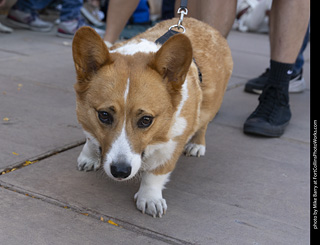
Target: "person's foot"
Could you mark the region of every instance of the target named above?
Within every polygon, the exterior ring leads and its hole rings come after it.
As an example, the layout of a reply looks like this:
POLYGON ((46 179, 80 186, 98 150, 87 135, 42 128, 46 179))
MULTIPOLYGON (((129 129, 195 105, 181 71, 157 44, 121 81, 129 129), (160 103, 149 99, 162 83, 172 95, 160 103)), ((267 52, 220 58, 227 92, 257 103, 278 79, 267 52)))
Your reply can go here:
POLYGON ((24 12, 17 9, 12 8, 9 12, 8 16, 7 17, 7 22, 14 28, 23 28, 28 29, 34 31, 42 32, 46 32, 50 31, 53 27, 52 23, 41 20, 37 14, 24 12))
POLYGON ((263 73, 259 76, 255 78, 248 80, 246 84, 245 85, 245 89, 244 87, 245 92, 261 94, 263 89, 266 84, 268 80, 270 70, 271 69, 267 68, 264 73, 263 73))
POLYGON ((296 74, 293 74, 290 80, 289 85, 289 93, 299 93, 304 91, 306 87, 306 85, 305 81, 303 77, 303 69, 301 69, 300 73, 296 74))
MULTIPOLYGON (((77 19, 66 21, 61 21, 58 26, 57 35, 57 36, 61 37, 68 38, 72 39, 77 30, 83 26, 87 26, 87 25, 84 20, 85 19, 79 18, 81 19, 77 19)), ((101 36, 105 35, 104 34, 104 31, 100 30, 101 29, 94 28, 97 33, 101 36)))
POLYGON ((2 24, 1 23, 0 21, 0 32, 5 33, 12 33, 13 31, 14 30, 2 24))
MULTIPOLYGON (((268 80, 270 70, 268 67, 265 72, 258 77, 250 80, 245 84, 245 88, 244 89, 246 92, 260 94, 262 93, 262 91, 268 80)), ((306 87, 305 81, 303 77, 303 70, 301 69, 300 73, 296 74, 293 74, 290 80, 289 85, 289 93, 299 93, 304 91, 306 87)))
POLYGON ((289 105, 289 97, 283 86, 275 84, 268 84, 265 88, 259 98, 259 104, 255 111, 250 115, 244 124, 244 133, 249 134, 253 134, 262 136, 275 137, 280 137, 284 132, 285 128, 288 124, 291 118, 291 113, 289 105))
POLYGON ((85 2, 87 3, 84 3, 81 9, 81 14, 92 24, 98 27, 105 25, 103 24, 105 23, 101 22, 100 16, 100 12, 98 7, 94 6, 89 2, 85 2))

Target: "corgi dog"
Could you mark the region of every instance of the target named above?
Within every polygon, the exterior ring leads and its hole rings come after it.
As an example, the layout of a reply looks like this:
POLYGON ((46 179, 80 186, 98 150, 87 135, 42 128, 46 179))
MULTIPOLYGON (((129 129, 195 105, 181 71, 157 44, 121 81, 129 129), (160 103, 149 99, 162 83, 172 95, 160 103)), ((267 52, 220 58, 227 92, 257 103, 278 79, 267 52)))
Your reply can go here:
POLYGON ((72 47, 77 80, 75 85, 77 118, 83 129, 86 137, 86 142, 78 158, 78 169, 88 171, 102 167, 109 177, 117 181, 127 181, 141 172, 140 188, 134 197, 137 209, 154 217, 161 217, 166 213, 167 207, 162 191, 172 172, 180 155, 184 153, 188 156, 203 156, 206 150, 205 135, 208 124, 214 117, 219 109, 233 68, 233 63, 230 50, 226 40, 215 29, 200 21, 190 18, 185 18, 183 23, 186 30, 184 34, 179 33, 171 37, 162 44, 155 41, 167 32, 168 28, 178 22, 178 19, 163 21, 132 39, 115 45, 109 49, 99 35, 91 27, 82 27, 75 34, 72 47))

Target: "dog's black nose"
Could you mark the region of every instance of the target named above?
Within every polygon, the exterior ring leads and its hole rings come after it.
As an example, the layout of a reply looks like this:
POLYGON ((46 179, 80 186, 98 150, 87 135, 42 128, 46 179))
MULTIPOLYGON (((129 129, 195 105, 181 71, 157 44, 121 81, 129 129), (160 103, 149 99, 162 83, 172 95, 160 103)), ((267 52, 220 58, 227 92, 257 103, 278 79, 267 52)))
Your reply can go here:
POLYGON ((131 173, 131 166, 122 163, 118 163, 116 164, 111 165, 111 174, 116 178, 123 178, 123 179, 128 177, 131 173))

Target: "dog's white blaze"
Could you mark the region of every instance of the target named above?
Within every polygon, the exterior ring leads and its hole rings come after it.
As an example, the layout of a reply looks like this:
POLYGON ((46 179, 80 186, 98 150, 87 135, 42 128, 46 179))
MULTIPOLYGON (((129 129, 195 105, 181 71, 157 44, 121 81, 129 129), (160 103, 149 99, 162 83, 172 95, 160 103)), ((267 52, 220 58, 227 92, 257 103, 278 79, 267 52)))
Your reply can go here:
POLYGON ((109 52, 113 53, 116 52, 125 55, 133 55, 136 53, 141 52, 145 53, 156 52, 160 49, 161 45, 157 45, 156 43, 149 41, 145 39, 141 39, 139 40, 134 40, 130 42, 129 42, 125 45, 118 48, 109 52))
POLYGON ((126 131, 126 104, 129 92, 130 83, 130 79, 128 77, 126 88, 124 94, 125 109, 124 110, 124 120, 121 132, 119 136, 113 143, 109 151, 106 155, 106 160, 104 164, 104 168, 107 173, 111 178, 112 176, 110 169, 110 165, 112 164, 116 164, 121 162, 123 163, 124 162, 128 164, 132 167, 132 170, 130 176, 126 179, 128 179, 134 176, 138 171, 140 167, 141 163, 141 159, 140 155, 132 151, 129 140, 128 139, 126 131))
POLYGON ((130 81, 129 77, 127 80, 127 84, 126 89, 124 93, 124 99, 126 105, 128 95, 129 93, 130 81))
POLYGON ((125 121, 124 124, 122 128, 121 133, 118 138, 114 141, 109 151, 106 155, 106 159, 104 163, 104 168, 107 174, 111 177, 113 177, 111 173, 110 166, 112 164, 116 164, 121 162, 123 163, 124 162, 130 165, 132 169, 130 176, 126 179, 129 179, 135 175, 138 171, 140 167, 141 163, 141 158, 139 154, 133 152, 131 148, 130 144, 128 140, 125 128, 125 121))

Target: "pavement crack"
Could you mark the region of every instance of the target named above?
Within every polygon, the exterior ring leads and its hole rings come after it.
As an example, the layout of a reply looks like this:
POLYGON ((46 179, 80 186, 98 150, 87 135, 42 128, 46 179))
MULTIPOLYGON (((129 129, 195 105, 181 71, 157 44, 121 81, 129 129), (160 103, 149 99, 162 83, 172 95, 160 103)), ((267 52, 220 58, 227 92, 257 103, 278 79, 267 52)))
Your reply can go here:
POLYGON ((132 223, 127 221, 116 218, 106 214, 101 213, 91 209, 83 207, 80 207, 76 205, 67 203, 59 200, 52 197, 31 191, 25 189, 5 182, 0 180, 0 187, 5 189, 16 193, 22 195, 59 207, 87 217, 92 218, 99 221, 119 228, 120 229, 124 229, 143 236, 169 244, 174 245, 193 245, 196 243, 189 242, 184 240, 160 233, 150 229, 132 223))
POLYGON ((29 57, 29 55, 24 53, 12 50, 9 50, 0 48, 0 51, 3 52, 13 54, 17 54, 17 55, 29 57))
POLYGON ((0 176, 18 170, 35 163, 39 161, 43 160, 52 156, 69 150, 77 147, 84 144, 85 142, 85 140, 81 140, 81 141, 74 142, 70 144, 65 145, 59 148, 56 148, 52 150, 50 150, 40 155, 26 159, 22 161, 12 164, 3 169, 0 169, 0 176))

